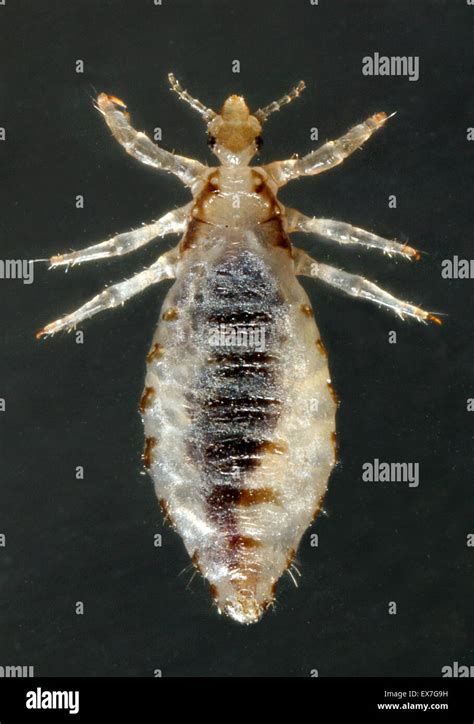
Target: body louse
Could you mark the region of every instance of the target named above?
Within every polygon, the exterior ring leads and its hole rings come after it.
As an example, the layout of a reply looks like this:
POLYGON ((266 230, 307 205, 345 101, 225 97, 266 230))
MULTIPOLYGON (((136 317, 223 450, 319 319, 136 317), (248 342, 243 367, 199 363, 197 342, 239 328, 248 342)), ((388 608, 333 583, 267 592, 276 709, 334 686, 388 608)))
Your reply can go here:
POLYGON ((213 167, 164 150, 132 127, 125 103, 113 96, 101 92, 96 104, 116 140, 135 158, 158 169, 175 174, 191 191, 192 201, 149 224, 79 251, 52 256, 50 266, 62 266, 126 254, 166 234, 180 234, 180 242, 135 276, 106 289, 76 311, 42 328, 38 337, 70 329, 100 311, 120 305, 150 285, 173 278, 147 358, 145 389, 139 405, 145 429, 144 465, 151 476, 164 517, 181 536, 194 566, 208 582, 210 594, 221 612, 241 623, 255 623, 274 601, 277 582, 286 570, 293 579, 294 559, 303 534, 320 509, 337 456, 336 412, 339 402, 330 380, 327 357, 308 297, 297 279, 298 274, 315 278, 351 296, 365 298, 401 316, 440 323, 439 317, 393 296, 366 279, 319 262, 291 243, 291 232, 315 233, 330 242, 358 245, 416 261, 420 255, 415 249, 343 222, 306 216, 283 205, 277 198, 278 190, 291 180, 333 169, 387 122, 386 113, 376 113, 338 138, 300 158, 249 167, 260 146, 262 127, 270 115, 300 95, 305 85, 302 81, 289 94, 251 114, 243 96, 231 95, 218 113, 191 97, 170 73, 171 88, 200 114, 207 125, 209 145, 221 164, 213 167))

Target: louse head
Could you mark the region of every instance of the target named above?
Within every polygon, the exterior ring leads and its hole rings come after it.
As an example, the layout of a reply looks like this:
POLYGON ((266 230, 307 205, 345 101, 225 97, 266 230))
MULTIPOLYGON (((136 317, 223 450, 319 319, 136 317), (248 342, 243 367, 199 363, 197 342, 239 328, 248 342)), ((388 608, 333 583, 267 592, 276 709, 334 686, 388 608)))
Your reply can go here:
POLYGON ((169 79, 172 89, 183 99, 202 115, 207 124, 208 143, 212 151, 220 160, 223 165, 247 165, 262 146, 262 125, 271 114, 300 95, 306 84, 302 81, 286 95, 251 114, 248 106, 243 97, 238 95, 232 95, 225 101, 219 114, 206 107, 182 88, 173 74, 169 74, 169 79))
POLYGON ((243 96, 231 95, 224 103, 219 115, 215 116, 208 124, 208 142, 211 149, 224 164, 238 165, 248 163, 261 146, 261 139, 262 125, 255 115, 251 115, 243 96))

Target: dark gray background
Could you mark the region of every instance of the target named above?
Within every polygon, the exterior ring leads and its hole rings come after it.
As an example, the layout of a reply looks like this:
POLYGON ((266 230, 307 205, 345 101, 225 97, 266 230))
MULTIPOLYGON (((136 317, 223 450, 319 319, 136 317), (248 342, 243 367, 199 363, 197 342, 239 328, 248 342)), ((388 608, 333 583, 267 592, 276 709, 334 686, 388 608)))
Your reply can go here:
POLYGON ((246 0, 166 0, 156 8, 151 0, 9 1, 0 10, 0 125, 7 128, 7 142, 0 144, 2 258, 35 258, 90 244, 153 219, 189 198, 177 180, 134 162, 117 145, 90 103, 94 87, 124 98, 137 128, 163 127, 163 146, 211 162, 201 119, 168 91, 166 76, 171 69, 203 103, 218 107, 229 93, 244 92, 252 107, 268 103, 303 77, 308 85, 302 98, 267 122, 263 162, 311 150, 310 127, 318 126, 321 140, 334 138, 375 111, 399 111, 380 133, 342 166, 326 174, 289 185, 282 193, 283 201, 308 213, 340 219, 412 243, 430 253, 418 264, 392 260, 374 252, 334 249, 307 236, 296 240, 318 258, 367 276, 398 295, 448 315, 442 328, 401 321, 381 310, 305 280, 329 354, 333 380, 342 402, 337 418, 342 461, 333 474, 325 504, 327 513, 314 524, 321 546, 311 549, 308 531, 296 559, 303 574, 297 591, 287 575, 280 584, 277 607, 256 626, 243 628, 219 617, 199 576, 186 588, 191 572, 178 575, 189 563, 179 536, 164 526, 149 478, 141 475, 142 426, 136 408, 143 386, 145 358, 167 284, 151 289, 122 308, 87 323, 82 347, 70 335, 36 343, 33 332, 45 323, 79 306, 104 286, 137 272, 158 255, 159 244, 122 259, 84 265, 67 273, 38 266, 34 284, 0 281, 2 343, 0 388, 8 409, 0 416, 2 449, 1 530, 7 534, 7 548, 0 549, 1 581, 0 665, 34 665, 36 675, 149 676, 161 668, 164 676, 308 676, 312 668, 324 676, 436 676, 453 661, 472 665, 472 552, 465 539, 474 529, 472 503, 472 420, 465 403, 472 394, 472 280, 442 281, 439 263, 455 254, 468 258, 472 244, 472 145, 466 141, 466 128, 472 124, 472 28, 474 9, 461 0, 394 1, 290 0, 257 3, 246 0), (361 464, 376 457, 384 461, 417 461, 421 467, 421 486, 361 482, 361 464), (420 56, 420 79, 362 76, 360 59, 374 53, 420 56), (75 194, 85 194, 85 210, 74 209, 75 194), (398 345, 387 344, 388 330, 398 331, 398 345), (397 194, 398 209, 388 209, 387 195, 397 194), (75 465, 85 466, 85 480, 75 480, 75 465), (74 73, 77 58, 85 60, 85 74, 74 73), (163 548, 153 547, 153 534, 163 533, 163 548), (241 75, 230 72, 233 58, 241 61, 241 75), (388 615, 388 601, 397 601, 398 615, 388 615), (85 603, 85 615, 74 615, 77 600, 85 603))

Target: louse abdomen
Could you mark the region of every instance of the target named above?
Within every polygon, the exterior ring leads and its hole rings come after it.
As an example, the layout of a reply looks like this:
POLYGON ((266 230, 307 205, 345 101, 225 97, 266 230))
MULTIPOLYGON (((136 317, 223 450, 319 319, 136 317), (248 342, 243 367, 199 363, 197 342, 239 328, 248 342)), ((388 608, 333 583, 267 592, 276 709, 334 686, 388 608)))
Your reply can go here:
POLYGON ((316 346, 317 330, 313 319, 301 308, 308 303, 304 292, 283 266, 291 264, 285 251, 272 264, 256 238, 224 246, 211 263, 202 263, 195 249, 187 270, 188 278, 179 278, 165 302, 161 322, 154 340, 146 384, 155 396, 143 413, 147 438, 155 441, 148 462, 158 495, 182 538, 194 563, 211 584, 211 592, 220 610, 242 623, 256 622, 273 599, 275 583, 290 563, 301 536, 310 521, 325 486, 333 458, 329 429, 334 430, 334 408, 326 387, 327 365, 316 346), (319 414, 300 407, 307 402, 307 387, 317 391, 320 386, 319 414), (311 436, 320 432, 313 426, 318 419, 326 437, 315 446, 311 436), (315 485, 311 479, 319 459, 323 485, 315 485), (152 353, 158 344, 161 354, 157 357, 152 353), (295 379, 297 369, 302 380, 295 379))
POLYGON ((275 432, 282 404, 279 394, 280 361, 278 350, 283 343, 286 304, 265 267, 249 254, 244 252, 233 254, 216 268, 208 282, 205 304, 195 308, 193 315, 196 328, 209 335, 201 341, 207 349, 207 358, 189 398, 192 421, 188 451, 202 473, 207 515, 215 530, 215 542, 205 556, 196 553, 196 564, 224 573, 214 585, 214 594, 221 609, 241 620, 257 617, 271 599, 271 590, 261 593, 262 567, 265 562, 265 534, 260 523, 262 507, 270 508, 277 505, 277 494, 270 479, 265 486, 253 484, 254 471, 260 467, 274 442, 275 432))

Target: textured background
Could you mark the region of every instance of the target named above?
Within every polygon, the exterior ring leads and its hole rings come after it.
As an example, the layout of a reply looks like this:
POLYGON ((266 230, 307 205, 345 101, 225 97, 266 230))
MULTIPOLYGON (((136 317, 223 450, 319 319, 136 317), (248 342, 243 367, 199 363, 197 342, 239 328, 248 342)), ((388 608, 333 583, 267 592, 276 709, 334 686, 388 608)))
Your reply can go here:
POLYGON ((436 676, 453 661, 472 665, 472 548, 466 547, 466 535, 474 531, 472 503, 472 415, 465 410, 472 388, 472 280, 442 280, 439 263, 455 254, 468 258, 472 244, 472 145, 466 141, 466 128, 472 123, 472 28, 474 9, 461 1, 323 0, 315 7, 307 0, 224 0, 102 1, 9 0, 0 9, 0 126, 7 128, 7 141, 1 144, 1 258, 33 258, 87 245, 151 220, 189 197, 177 180, 136 163, 114 142, 90 100, 95 88, 125 98, 137 128, 163 127, 163 146, 211 162, 201 120, 168 91, 166 76, 170 69, 204 103, 217 107, 230 92, 243 92, 253 107, 267 103, 304 77, 308 87, 301 99, 268 121, 262 160, 267 161, 311 150, 310 129, 318 126, 321 141, 334 138, 375 111, 399 112, 365 147, 332 172, 287 186, 282 201, 309 214, 338 218, 409 242, 430 253, 417 265, 358 250, 334 249, 306 235, 297 241, 319 258, 366 275, 396 294, 448 315, 442 328, 402 322, 379 309, 305 280, 330 357, 333 381, 342 402, 338 415, 341 462, 332 477, 325 508, 311 531, 319 534, 320 547, 312 548, 308 531, 297 556, 302 575, 298 591, 286 575, 280 585, 277 607, 258 626, 242 628, 217 616, 203 582, 182 571, 189 562, 178 536, 164 525, 149 478, 141 475, 142 426, 136 409, 144 379, 144 361, 167 283, 85 325, 85 344, 77 346, 72 335, 36 343, 33 332, 45 323, 79 306, 104 286, 134 273, 157 256, 157 244, 125 258, 86 265, 66 273, 37 266, 34 284, 0 280, 1 343, 0 388, 8 408, 1 415, 1 530, 7 535, 7 547, 0 550, 0 665, 34 665, 36 675, 151 676, 157 668, 166 676, 308 676, 313 668, 322 676, 436 676), (361 465, 378 457, 381 461, 420 462, 421 483, 415 490, 402 483, 362 483, 361 465), (420 79, 362 76, 361 58, 374 53, 420 56, 420 79), (85 60, 85 74, 75 74, 75 59, 85 60), (85 209, 75 209, 75 194, 85 195, 85 209), (398 195, 398 209, 388 209, 388 194, 398 195), (75 480, 76 465, 85 466, 85 480, 75 480), (397 330, 398 344, 387 344, 388 331, 397 330), (234 58, 242 62, 239 76, 230 71, 234 58), (162 549, 152 545, 155 532, 163 535, 162 549), (75 615, 75 601, 84 601, 85 614, 75 615), (388 615, 388 602, 397 602, 398 615, 388 615))

